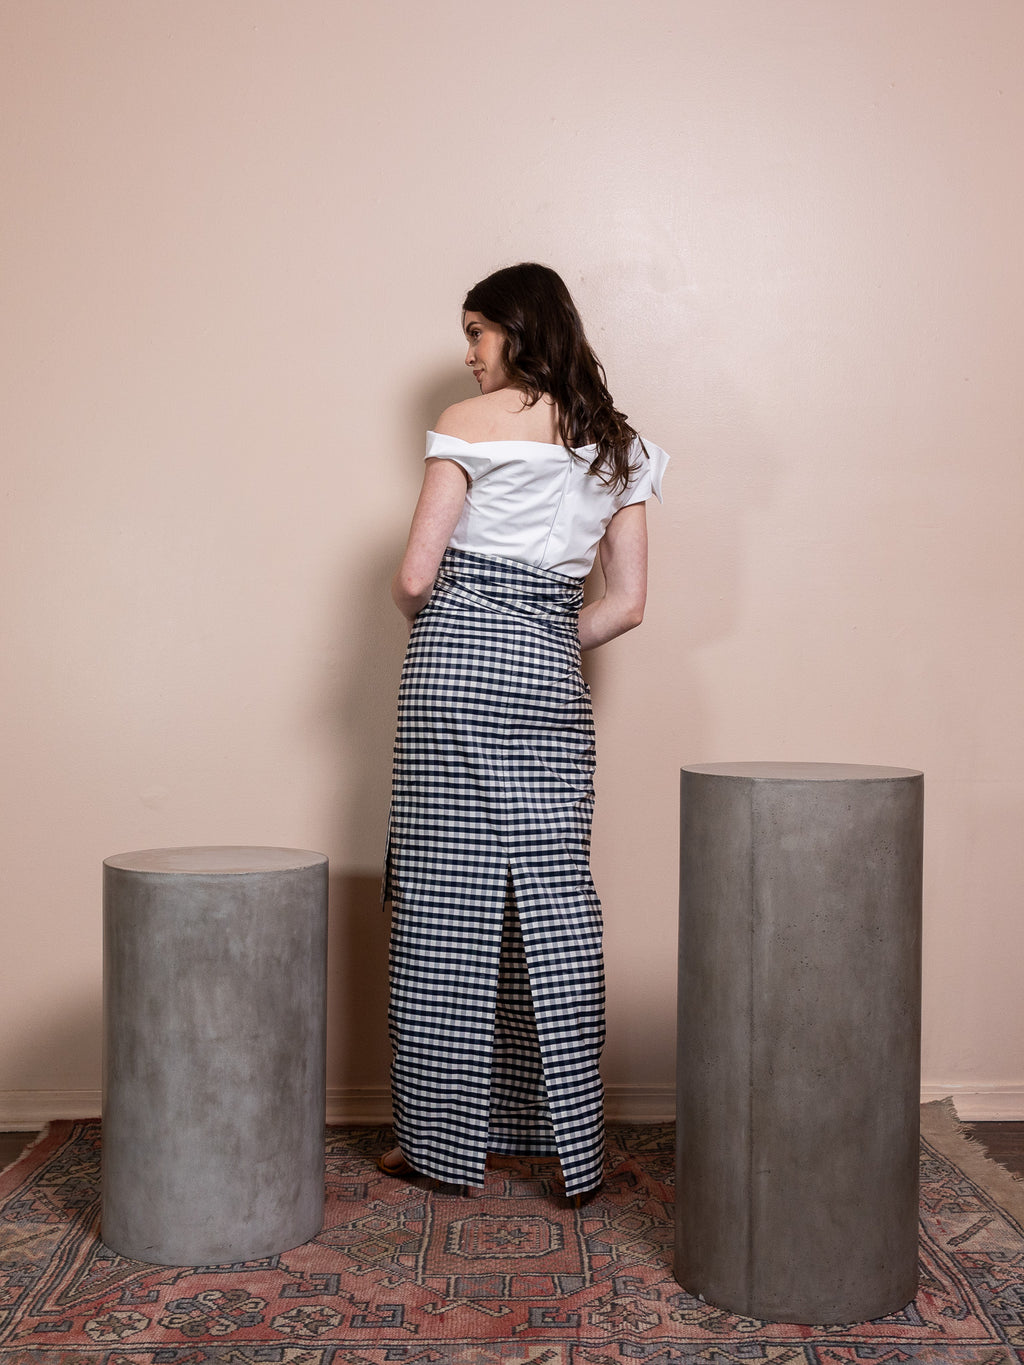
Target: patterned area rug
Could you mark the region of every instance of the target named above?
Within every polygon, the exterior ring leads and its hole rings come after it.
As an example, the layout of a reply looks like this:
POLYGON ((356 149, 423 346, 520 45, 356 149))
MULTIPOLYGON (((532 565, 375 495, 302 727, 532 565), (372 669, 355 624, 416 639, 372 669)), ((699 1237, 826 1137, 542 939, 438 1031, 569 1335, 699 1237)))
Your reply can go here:
POLYGON ((898 1314, 853 1327, 829 1329, 766 1324, 725 1314, 683 1292, 671 1274, 673 1133, 671 1125, 612 1125, 606 1189, 589 1205, 574 1211, 552 1193, 553 1165, 548 1161, 502 1160, 489 1172, 485 1197, 470 1201, 383 1176, 373 1166, 389 1135, 380 1129, 331 1128, 327 1138, 328 1196, 325 1229, 315 1241, 279 1256, 232 1266, 163 1269, 120 1258, 99 1241, 98 1122, 58 1123, 0 1179, 0 1365, 408 1365, 667 1365, 699 1361, 711 1365, 837 1365, 841 1362, 958 1362, 964 1365, 1024 1363, 1024 1200, 1016 1201, 1021 1187, 968 1149, 949 1106, 944 1125, 922 1141, 921 1285, 917 1300, 898 1314), (986 1172, 1005 1181, 998 1201, 986 1172))

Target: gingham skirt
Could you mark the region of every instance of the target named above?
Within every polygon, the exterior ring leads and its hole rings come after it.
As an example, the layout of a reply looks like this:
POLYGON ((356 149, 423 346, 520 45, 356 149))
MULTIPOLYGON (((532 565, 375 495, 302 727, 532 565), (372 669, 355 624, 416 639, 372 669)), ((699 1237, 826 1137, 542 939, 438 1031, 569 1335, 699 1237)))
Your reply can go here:
POLYGON ((486 1153, 558 1154, 568 1194, 585 1192, 600 1184, 604 1148, 603 1094, 598 1065, 605 1034, 601 913, 588 866, 593 802, 594 734, 589 691, 581 676, 577 622, 583 581, 509 560, 448 549, 431 599, 415 620, 402 674, 385 888, 392 900, 390 1030, 393 1051, 392 1094, 397 1141, 416 1170, 453 1183, 483 1185, 486 1153))

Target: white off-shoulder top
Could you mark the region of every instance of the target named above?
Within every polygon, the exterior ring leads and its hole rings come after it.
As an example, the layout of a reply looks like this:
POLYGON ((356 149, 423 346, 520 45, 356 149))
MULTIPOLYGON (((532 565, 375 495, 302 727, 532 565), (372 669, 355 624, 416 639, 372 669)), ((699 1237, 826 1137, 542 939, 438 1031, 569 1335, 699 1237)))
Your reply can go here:
POLYGON ((425 459, 449 459, 464 469, 470 481, 463 510, 449 544, 456 549, 507 558, 574 577, 584 577, 592 568, 598 545, 611 518, 620 509, 655 496, 661 501, 661 483, 669 457, 661 448, 649 442, 635 442, 630 458, 635 470, 626 489, 611 490, 587 470, 596 452, 595 446, 580 447, 574 459, 562 445, 516 440, 473 442, 428 431, 425 459))

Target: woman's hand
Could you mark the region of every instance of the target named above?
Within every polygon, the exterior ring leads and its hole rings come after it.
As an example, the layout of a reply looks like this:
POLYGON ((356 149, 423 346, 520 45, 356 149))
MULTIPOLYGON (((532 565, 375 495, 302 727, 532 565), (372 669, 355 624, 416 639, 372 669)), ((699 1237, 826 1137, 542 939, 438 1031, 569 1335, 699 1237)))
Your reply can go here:
POLYGON ((421 491, 413 517, 408 540, 401 564, 392 581, 391 590, 393 599, 410 623, 429 599, 442 557, 460 517, 468 488, 468 478, 461 466, 446 459, 429 459, 426 464, 421 491))
POLYGON ((647 581, 647 540, 645 503, 637 503, 621 509, 611 519, 599 546, 600 561, 605 585, 604 595, 583 608, 579 616, 580 645, 583 650, 592 649, 639 625, 643 619, 647 581))

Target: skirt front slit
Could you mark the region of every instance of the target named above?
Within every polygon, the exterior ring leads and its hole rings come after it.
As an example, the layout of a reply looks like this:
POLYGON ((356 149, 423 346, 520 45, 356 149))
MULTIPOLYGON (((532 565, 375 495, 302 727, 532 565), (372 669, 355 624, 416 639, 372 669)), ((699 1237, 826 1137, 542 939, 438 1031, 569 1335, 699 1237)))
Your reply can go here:
POLYGON ((594 737, 590 695, 581 675, 577 624, 582 581, 508 560, 448 550, 431 600, 413 624, 400 690, 387 872, 392 904, 390 1029, 393 1052, 392 1093, 397 1141, 415 1169, 451 1183, 482 1185, 487 1152, 558 1155, 568 1194, 583 1193, 600 1184, 603 1159, 603 1094, 598 1065, 605 1032, 601 913, 588 866, 593 805, 594 737))

